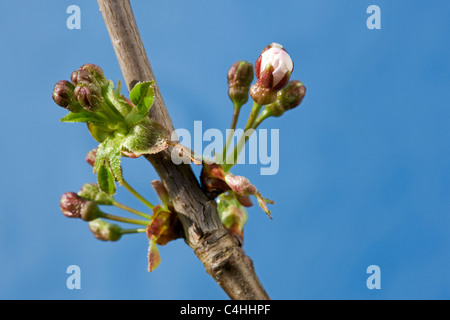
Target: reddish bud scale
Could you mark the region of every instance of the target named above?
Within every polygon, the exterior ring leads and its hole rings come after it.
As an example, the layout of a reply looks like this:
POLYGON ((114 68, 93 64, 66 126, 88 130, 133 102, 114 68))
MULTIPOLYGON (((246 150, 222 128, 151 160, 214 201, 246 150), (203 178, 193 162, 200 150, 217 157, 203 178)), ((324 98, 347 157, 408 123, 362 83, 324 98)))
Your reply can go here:
POLYGON ((225 191, 230 190, 230 188, 224 180, 225 178, 225 174, 222 167, 216 163, 208 164, 204 162, 203 165, 200 177, 202 188, 205 193, 208 197, 208 198, 213 199, 225 191))
POLYGON ((174 212, 163 210, 159 205, 154 207, 153 211, 152 220, 151 224, 147 226, 146 231, 147 237, 152 241, 159 245, 164 245, 171 241, 184 236, 184 232, 180 221, 176 213, 174 212))

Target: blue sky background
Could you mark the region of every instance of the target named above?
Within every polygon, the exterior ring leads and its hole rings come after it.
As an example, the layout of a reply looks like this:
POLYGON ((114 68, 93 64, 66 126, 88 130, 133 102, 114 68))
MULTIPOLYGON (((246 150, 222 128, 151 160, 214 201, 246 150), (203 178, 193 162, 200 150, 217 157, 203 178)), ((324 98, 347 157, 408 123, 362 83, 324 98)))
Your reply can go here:
MULTIPOLYGON (((279 42, 287 48, 296 66, 292 78, 305 82, 308 92, 301 106, 282 117, 266 121, 262 128, 280 128, 280 170, 275 176, 259 176, 259 165, 240 165, 232 172, 248 176, 265 196, 276 201, 271 221, 256 207, 251 208, 245 231, 245 251, 252 258, 261 281, 273 299, 450 299, 450 217, 450 129, 450 26, 448 1, 317 1, 237 1, 175 0, 171 1, 132 1, 139 29, 165 101, 176 127, 192 130, 194 121, 203 120, 203 128, 226 129, 231 119, 232 106, 227 95, 226 72, 233 62, 243 59, 254 62, 262 48, 272 42, 279 42), (368 30, 366 8, 373 4, 381 6, 382 30, 368 30), (381 269, 381 290, 368 290, 366 268, 377 264, 381 269)), ((96 181, 91 168, 84 161, 85 154, 97 145, 83 125, 58 122, 67 113, 50 99, 53 85, 84 63, 95 63, 101 66, 109 79, 116 80, 123 78, 96 1, 22 1, 2 3, 0 66, 1 119, 0 240, 0 299, 227 299, 226 295, 206 272, 189 247, 180 239, 160 248, 162 263, 153 274, 146 271, 147 240, 144 235, 130 235, 115 243, 104 243, 95 239, 83 221, 66 219, 59 210, 59 198, 65 191, 78 191, 83 183, 96 181), (81 30, 66 29, 66 9, 71 3, 81 7, 81 30), (66 268, 73 263, 81 267, 81 290, 68 290, 66 268)), ((154 202, 156 197, 149 184, 157 175, 144 159, 125 159, 123 164, 127 180, 154 202)), ((122 189, 116 199, 142 210, 146 209, 122 189)), ((240 125, 246 121, 248 105, 244 109, 240 125)))

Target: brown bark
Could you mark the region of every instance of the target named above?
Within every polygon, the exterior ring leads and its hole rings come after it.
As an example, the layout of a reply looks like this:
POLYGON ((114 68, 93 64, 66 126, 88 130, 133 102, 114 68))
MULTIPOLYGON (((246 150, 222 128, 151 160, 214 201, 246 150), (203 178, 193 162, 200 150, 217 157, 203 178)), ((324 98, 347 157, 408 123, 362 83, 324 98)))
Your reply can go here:
MULTIPOLYGON (((171 159, 170 150, 166 150, 157 154, 146 156, 147 160, 153 165, 172 199, 175 208, 183 225, 186 243, 192 248, 197 256, 203 263, 208 273, 212 276, 228 295, 232 299, 269 299, 255 272, 252 260, 246 256, 237 239, 231 236, 222 224, 219 218, 215 201, 208 199, 201 189, 199 184, 190 166, 185 164, 175 165, 171 159)), ((132 11, 129 0, 98 0, 99 5, 127 86, 129 90, 139 81, 156 80, 145 51, 132 11)), ((159 90, 156 84, 155 88, 156 98, 150 116, 163 125, 172 133, 173 125, 159 90)))

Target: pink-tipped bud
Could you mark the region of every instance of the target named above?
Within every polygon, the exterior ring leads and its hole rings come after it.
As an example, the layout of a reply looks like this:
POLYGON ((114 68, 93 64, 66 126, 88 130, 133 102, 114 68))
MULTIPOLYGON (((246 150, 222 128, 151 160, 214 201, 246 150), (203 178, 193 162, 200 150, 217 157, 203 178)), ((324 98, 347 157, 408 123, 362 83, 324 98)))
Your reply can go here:
POLYGON ((60 207, 62 212, 66 217, 73 218, 81 218, 81 209, 83 205, 83 199, 75 193, 73 192, 66 192, 61 196, 60 201, 60 207))
POLYGON ((100 217, 102 214, 98 207, 96 203, 87 200, 83 198, 77 194, 73 192, 67 192, 62 195, 60 202, 60 207, 62 212, 66 217, 73 218, 80 218, 86 221, 90 221, 100 217))
POLYGON ((264 49, 255 63, 255 73, 257 81, 250 89, 250 94, 255 102, 261 105, 266 105, 271 103, 276 100, 276 93, 286 85, 289 81, 294 65, 289 55, 281 45, 275 44, 271 44, 264 49))

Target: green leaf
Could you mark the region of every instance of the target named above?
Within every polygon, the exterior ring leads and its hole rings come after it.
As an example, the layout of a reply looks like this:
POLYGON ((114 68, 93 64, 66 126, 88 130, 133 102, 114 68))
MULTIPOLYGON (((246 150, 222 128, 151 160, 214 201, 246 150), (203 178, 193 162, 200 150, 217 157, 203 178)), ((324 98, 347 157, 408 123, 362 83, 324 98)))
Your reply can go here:
POLYGON ((153 87, 154 81, 143 82, 137 83, 129 93, 130 99, 137 108, 138 114, 143 115, 147 115, 155 99, 155 95, 153 87))
POLYGON ((86 123, 90 123, 98 126, 107 128, 108 124, 107 120, 99 115, 98 113, 93 113, 86 111, 80 111, 82 112, 75 113, 71 112, 64 117, 59 121, 64 122, 69 122, 74 123, 79 122, 86 123))
POLYGON ((103 166, 104 166, 107 155, 108 151, 107 153, 108 140, 112 138, 108 138, 97 146, 96 156, 93 168, 94 173, 97 173, 100 167, 103 166))
POLYGON ((122 137, 116 137, 108 142, 108 153, 107 160, 111 170, 114 176, 115 180, 122 184, 123 178, 122 179, 121 158, 121 149, 122 137))
POLYGON ((110 79, 106 88, 106 97, 107 103, 111 104, 123 117, 126 117, 133 109, 133 107, 121 93, 120 94, 121 88, 121 82, 119 81, 117 86, 114 90, 114 85, 112 81, 110 79))
POLYGON ((125 121, 128 125, 130 127, 137 124, 141 122, 148 117, 148 114, 140 114, 138 110, 135 108, 128 113, 128 114, 125 119, 125 121))
POLYGON ((116 189, 114 177, 109 167, 105 165, 101 165, 98 169, 97 173, 97 177, 98 185, 100 189, 108 194, 113 195, 116 191, 116 189))
POLYGON ((133 153, 137 155, 146 154, 152 154, 160 152, 168 147, 169 137, 168 131, 161 125, 148 117, 141 122, 133 126, 125 137, 122 142, 122 150, 133 153))
MULTIPOLYGON (((94 173, 100 174, 98 172, 102 166, 107 166, 116 181, 120 182, 121 184, 123 180, 122 176, 121 163, 121 146, 123 137, 117 136, 113 138, 109 137, 98 146, 96 154, 96 159, 94 165, 94 173)), ((102 190, 106 192, 103 188, 102 190)))

